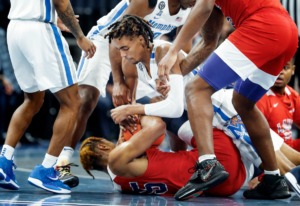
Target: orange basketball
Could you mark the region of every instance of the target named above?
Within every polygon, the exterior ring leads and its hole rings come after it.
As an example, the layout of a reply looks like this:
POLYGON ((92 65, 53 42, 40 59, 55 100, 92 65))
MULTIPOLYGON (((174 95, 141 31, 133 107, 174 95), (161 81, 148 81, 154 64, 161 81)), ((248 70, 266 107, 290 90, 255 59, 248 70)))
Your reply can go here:
MULTIPOLYGON (((139 122, 137 125, 137 129, 133 132, 133 134, 128 130, 124 131, 122 137, 125 141, 127 141, 136 133, 141 130, 141 126, 139 122)), ((156 140, 152 145, 151 147, 158 147, 163 141, 165 137, 165 134, 162 135, 157 139, 156 140)))

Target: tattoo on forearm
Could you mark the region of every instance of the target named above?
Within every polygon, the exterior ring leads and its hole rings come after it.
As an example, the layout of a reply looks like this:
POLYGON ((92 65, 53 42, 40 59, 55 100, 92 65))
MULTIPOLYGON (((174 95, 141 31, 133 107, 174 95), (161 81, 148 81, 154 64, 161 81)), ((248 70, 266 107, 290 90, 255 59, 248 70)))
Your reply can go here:
POLYGON ((73 9, 71 5, 71 3, 69 3, 67 7, 64 11, 57 11, 58 15, 61 20, 71 32, 75 37, 76 38, 84 36, 84 35, 75 17, 73 9))
POLYGON ((181 63, 181 71, 183 75, 185 75, 187 74, 198 66, 206 59, 210 52, 204 46, 203 42, 199 42, 190 52, 187 56, 181 63))

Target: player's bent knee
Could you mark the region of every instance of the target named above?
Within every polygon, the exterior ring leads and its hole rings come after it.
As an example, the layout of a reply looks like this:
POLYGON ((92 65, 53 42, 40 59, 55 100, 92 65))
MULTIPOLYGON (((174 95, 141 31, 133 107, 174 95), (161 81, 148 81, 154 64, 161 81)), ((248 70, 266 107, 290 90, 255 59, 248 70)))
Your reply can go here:
POLYGON ((86 113, 91 113, 95 108, 99 100, 100 94, 99 90, 93 87, 85 85, 85 86, 80 85, 79 89, 80 101, 81 112, 86 113))

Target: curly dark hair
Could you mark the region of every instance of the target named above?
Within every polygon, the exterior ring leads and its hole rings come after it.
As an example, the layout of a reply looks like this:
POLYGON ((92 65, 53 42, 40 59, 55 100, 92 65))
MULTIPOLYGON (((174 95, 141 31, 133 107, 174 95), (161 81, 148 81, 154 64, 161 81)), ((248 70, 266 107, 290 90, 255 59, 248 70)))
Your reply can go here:
POLYGON ((80 155, 80 161, 83 167, 88 174, 94 178, 93 174, 89 171, 92 170, 102 170, 105 168, 102 166, 97 164, 97 160, 98 162, 100 158, 101 160, 101 156, 98 155, 100 154, 96 152, 96 146, 101 143, 103 138, 95 137, 90 137, 86 139, 81 143, 80 150, 79 149, 80 155))
POLYGON ((105 35, 104 38, 108 37, 109 41, 110 44, 112 40, 117 38, 121 39, 124 36, 132 37, 142 35, 145 40, 146 43, 148 48, 150 48, 150 41, 152 44, 153 40, 153 33, 151 29, 151 26, 149 22, 137 16, 129 15, 124 15, 122 19, 121 20, 114 23, 109 26, 108 29, 110 29, 110 32, 105 35))

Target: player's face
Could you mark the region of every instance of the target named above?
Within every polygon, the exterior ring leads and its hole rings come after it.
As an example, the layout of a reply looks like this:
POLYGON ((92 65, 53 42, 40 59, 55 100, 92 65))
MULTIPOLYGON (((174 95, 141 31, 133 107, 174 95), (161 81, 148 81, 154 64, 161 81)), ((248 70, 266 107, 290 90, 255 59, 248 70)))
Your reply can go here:
POLYGON ((194 6, 196 2, 196 0, 180 0, 180 5, 181 9, 185 9, 190 8, 194 6))
POLYGON ((124 36, 120 39, 113 39, 112 42, 113 46, 119 50, 121 55, 121 57, 126 59, 130 62, 134 64, 136 64, 142 60, 143 58, 144 49, 143 42, 144 42, 142 37, 141 36, 137 37, 130 37, 124 36))
POLYGON ((284 88, 289 82, 292 76, 293 75, 295 70, 295 66, 292 61, 289 61, 284 67, 280 74, 275 82, 273 87, 282 88, 284 88))

